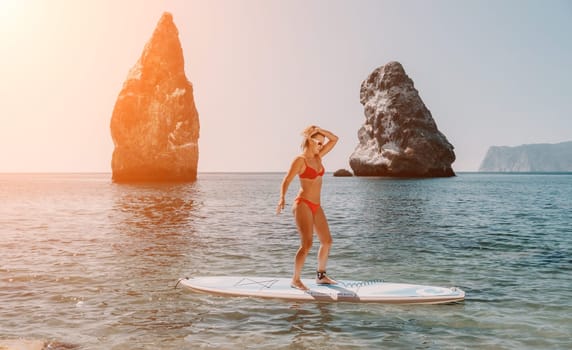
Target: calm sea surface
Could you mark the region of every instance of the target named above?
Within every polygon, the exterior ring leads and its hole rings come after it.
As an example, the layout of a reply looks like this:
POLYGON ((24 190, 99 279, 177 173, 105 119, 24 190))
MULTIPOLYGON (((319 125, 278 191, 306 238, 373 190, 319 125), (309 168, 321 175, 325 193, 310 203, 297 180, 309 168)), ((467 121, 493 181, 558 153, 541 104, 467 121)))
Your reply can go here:
MULTIPOLYGON (((257 275, 290 277, 298 236, 289 206, 283 215, 274 215, 282 174, 200 174, 197 183, 121 185, 110 183, 110 174, 0 174, 0 339, 40 339, 52 344, 50 348, 107 349, 352 349, 369 348, 416 349, 571 349, 572 341, 572 174, 546 174, 534 175, 465 173, 450 179, 400 180, 373 178, 335 178, 328 174, 324 177, 323 202, 334 240, 328 272, 337 279, 383 279, 387 281, 460 287, 468 293, 465 303, 427 306, 396 306, 343 303, 308 303, 209 296, 174 287, 180 277, 199 275, 257 275)), ((317 241, 304 269, 304 277, 314 277, 317 241)), ((287 200, 290 204, 298 189, 297 181, 291 185, 287 200)))

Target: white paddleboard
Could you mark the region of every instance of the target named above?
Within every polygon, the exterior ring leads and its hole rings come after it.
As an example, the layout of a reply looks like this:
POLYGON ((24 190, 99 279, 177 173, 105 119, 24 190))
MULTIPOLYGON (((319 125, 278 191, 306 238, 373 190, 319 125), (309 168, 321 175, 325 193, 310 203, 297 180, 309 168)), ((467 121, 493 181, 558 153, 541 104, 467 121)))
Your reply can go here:
POLYGON ((317 285, 314 280, 306 279, 301 280, 310 290, 304 291, 290 287, 291 278, 258 277, 218 276, 216 277, 201 277, 185 278, 178 281, 181 285, 194 291, 224 296, 242 296, 266 298, 275 298, 288 300, 313 301, 388 303, 397 304, 435 304, 455 302, 464 300, 465 292, 455 287, 450 288, 399 283, 390 283, 377 280, 367 281, 338 280, 338 284, 330 285, 317 285))

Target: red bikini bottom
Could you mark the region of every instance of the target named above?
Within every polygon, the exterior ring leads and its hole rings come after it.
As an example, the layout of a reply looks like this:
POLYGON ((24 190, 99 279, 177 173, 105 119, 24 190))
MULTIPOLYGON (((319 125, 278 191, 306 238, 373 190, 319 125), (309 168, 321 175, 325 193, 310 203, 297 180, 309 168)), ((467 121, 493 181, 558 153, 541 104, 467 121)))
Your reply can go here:
POLYGON ((301 197, 297 197, 295 200, 295 203, 298 204, 301 202, 305 203, 308 206, 312 213, 314 215, 320 207, 320 204, 315 203, 306 199, 301 197))

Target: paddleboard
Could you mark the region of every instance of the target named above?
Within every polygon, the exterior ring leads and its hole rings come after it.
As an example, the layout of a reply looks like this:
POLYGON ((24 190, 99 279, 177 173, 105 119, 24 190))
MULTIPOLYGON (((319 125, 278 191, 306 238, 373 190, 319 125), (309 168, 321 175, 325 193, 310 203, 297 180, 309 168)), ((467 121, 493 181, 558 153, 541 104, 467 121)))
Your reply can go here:
POLYGON ((456 302, 464 300, 465 292, 458 288, 454 287, 449 288, 432 286, 401 283, 390 283, 379 280, 362 281, 346 280, 338 280, 338 284, 328 285, 315 284, 315 280, 307 279, 301 280, 310 289, 306 291, 290 287, 291 278, 261 277, 218 276, 216 277, 197 277, 180 279, 178 283, 193 291, 223 296, 236 296, 283 299, 288 300, 307 301, 355 302, 401 304, 435 304, 456 302))

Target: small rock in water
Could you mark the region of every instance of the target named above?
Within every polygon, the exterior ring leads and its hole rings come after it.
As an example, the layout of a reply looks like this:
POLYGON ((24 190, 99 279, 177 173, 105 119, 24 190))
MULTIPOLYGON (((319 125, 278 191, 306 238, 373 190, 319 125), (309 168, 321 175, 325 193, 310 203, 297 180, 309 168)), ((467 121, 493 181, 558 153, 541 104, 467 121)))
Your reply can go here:
POLYGON ((335 177, 350 177, 354 175, 348 170, 344 169, 340 169, 336 171, 335 171, 333 175, 335 177))

